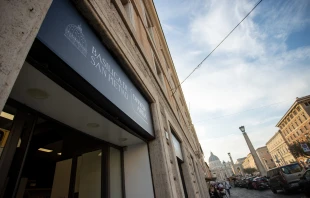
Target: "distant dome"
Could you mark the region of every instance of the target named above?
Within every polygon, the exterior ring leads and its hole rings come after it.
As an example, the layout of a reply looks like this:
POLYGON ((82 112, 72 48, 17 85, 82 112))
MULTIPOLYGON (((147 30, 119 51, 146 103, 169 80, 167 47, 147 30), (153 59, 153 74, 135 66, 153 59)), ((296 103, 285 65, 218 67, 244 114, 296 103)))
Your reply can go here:
POLYGON ((218 161, 219 161, 219 158, 216 156, 211 152, 211 156, 209 158, 209 162, 218 161))

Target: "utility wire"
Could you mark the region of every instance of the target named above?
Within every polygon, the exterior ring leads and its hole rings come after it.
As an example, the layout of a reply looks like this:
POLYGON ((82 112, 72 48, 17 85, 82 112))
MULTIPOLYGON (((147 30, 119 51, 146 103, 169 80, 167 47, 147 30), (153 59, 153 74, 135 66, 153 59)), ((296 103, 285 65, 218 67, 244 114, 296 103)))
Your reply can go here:
POLYGON ((198 124, 196 123, 201 123, 201 122, 209 120, 216 119, 229 116, 236 115, 241 113, 250 111, 262 108, 266 108, 266 107, 278 105, 278 104, 283 103, 288 101, 292 101, 291 100, 287 100, 279 102, 266 105, 255 108, 250 109, 234 113, 230 114, 228 114, 220 116, 208 118, 203 120, 200 120, 194 123, 198 124))
POLYGON ((226 37, 224 37, 224 38, 210 53, 197 65, 199 66, 196 66, 190 74, 178 85, 172 95, 174 95, 180 86, 195 72, 209 56, 224 42, 237 27, 249 16, 252 12, 262 1, 263 0, 260 0, 241 21, 230 31, 226 37))

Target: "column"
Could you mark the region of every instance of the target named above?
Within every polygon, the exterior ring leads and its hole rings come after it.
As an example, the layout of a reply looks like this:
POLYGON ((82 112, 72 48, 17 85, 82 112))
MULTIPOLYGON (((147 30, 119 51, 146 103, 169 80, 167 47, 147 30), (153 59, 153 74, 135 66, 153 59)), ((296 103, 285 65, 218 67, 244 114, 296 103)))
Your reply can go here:
POLYGON ((246 132, 243 132, 244 137, 251 153, 252 155, 257 168, 258 168, 258 171, 262 174, 260 175, 266 176, 266 171, 262 164, 261 160, 259 158, 257 153, 256 152, 256 151, 253 146, 246 132))
POLYGON ((235 165, 231 156, 231 153, 228 153, 232 166, 233 170, 233 172, 236 176, 237 174, 236 175, 237 172, 235 168, 235 165))
POLYGON ((5 104, 28 53, 37 34, 45 16, 51 4, 52 0, 11 0, 9 1, 0 1, 0 36, 1 34, 0 45, 1 48, 0 53, 0 111, 2 110, 5 104))

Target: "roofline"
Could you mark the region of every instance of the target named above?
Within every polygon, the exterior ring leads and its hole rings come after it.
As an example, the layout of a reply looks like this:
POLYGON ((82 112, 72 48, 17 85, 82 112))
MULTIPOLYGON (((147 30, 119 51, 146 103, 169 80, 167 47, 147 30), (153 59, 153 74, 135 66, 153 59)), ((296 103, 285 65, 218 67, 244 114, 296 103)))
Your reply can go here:
POLYGON ((261 147, 260 147, 256 149, 256 151, 263 148, 268 147, 266 145, 261 147))
POLYGON ((298 97, 297 96, 295 101, 287 111, 285 114, 280 120, 277 124, 276 127, 279 127, 280 124, 289 113, 294 109, 296 105, 304 101, 305 100, 310 99, 310 95, 306 95, 308 96, 304 96, 300 98, 298 97))
POLYGON ((278 134, 282 135, 278 132, 281 130, 279 130, 267 141, 266 145, 266 147, 268 143, 270 143, 278 134))

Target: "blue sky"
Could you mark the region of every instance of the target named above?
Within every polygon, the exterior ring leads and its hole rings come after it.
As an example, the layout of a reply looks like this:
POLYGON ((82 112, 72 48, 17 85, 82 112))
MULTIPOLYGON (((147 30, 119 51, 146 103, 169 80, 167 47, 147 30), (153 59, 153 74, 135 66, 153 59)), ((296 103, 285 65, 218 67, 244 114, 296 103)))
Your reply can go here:
MULTIPOLYGON (((244 125, 252 142, 256 148, 263 146, 274 134, 278 130, 275 126, 296 98, 310 94, 310 0, 264 0, 215 52, 203 63, 202 67, 187 80, 182 86, 188 106, 201 144, 207 161, 211 151, 222 160, 228 160, 227 152, 231 152, 234 159, 244 157, 250 152, 238 127, 244 125)), ((157 11, 180 81, 184 79, 199 63, 241 20, 254 6, 259 1, 249 0, 154 0, 157 11)))

